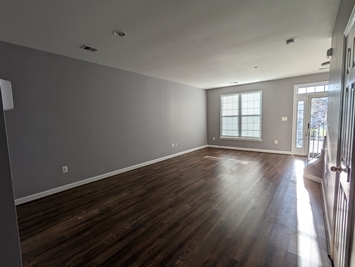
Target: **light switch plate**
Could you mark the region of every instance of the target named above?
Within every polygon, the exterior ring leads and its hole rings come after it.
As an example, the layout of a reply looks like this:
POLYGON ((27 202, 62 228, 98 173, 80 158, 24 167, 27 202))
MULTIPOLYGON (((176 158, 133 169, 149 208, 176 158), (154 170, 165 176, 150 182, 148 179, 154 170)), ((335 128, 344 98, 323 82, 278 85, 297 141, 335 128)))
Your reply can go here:
POLYGON ((286 117, 282 117, 282 121, 287 121, 289 119, 286 117))

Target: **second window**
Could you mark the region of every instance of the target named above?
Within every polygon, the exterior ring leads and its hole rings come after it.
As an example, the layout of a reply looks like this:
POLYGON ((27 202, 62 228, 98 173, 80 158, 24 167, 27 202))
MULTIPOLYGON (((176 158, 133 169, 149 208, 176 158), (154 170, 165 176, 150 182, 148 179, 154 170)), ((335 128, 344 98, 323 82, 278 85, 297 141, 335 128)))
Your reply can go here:
POLYGON ((221 97, 221 137, 232 138, 242 138, 261 139, 261 112, 262 94, 260 90, 256 92, 251 92, 223 95, 221 97))

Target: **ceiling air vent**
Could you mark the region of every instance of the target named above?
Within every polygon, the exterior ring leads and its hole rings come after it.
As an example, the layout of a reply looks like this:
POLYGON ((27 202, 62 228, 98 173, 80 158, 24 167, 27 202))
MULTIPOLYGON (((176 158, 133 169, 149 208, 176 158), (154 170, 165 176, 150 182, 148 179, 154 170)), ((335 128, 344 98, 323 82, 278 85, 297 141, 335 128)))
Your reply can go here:
POLYGON ((85 45, 84 45, 79 48, 86 50, 93 52, 96 52, 98 49, 85 45))

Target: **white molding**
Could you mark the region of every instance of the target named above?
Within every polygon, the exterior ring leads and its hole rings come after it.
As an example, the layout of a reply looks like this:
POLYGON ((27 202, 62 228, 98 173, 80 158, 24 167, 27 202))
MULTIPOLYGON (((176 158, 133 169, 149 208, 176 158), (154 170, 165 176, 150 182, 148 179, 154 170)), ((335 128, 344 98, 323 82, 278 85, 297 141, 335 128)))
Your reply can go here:
POLYGON ((307 179, 311 180, 315 182, 320 183, 322 182, 322 178, 319 177, 311 174, 305 173, 304 173, 303 177, 307 179))
MULTIPOLYGON (((297 89, 301 87, 307 87, 321 85, 328 85, 329 83, 329 81, 327 80, 322 80, 324 81, 315 82, 307 83, 299 84, 295 84, 294 87, 294 92, 296 96, 297 93, 297 89)), ((307 94, 311 94, 313 93, 309 93, 307 94)), ((314 93, 317 94, 319 93, 314 93)))
POLYGON ((55 188, 38 193, 28 196, 21 198, 15 200, 15 205, 19 205, 31 201, 51 195, 60 192, 77 187, 83 185, 100 180, 119 174, 139 168, 159 162, 179 156, 185 154, 198 150, 208 147, 208 145, 202 146, 187 150, 149 161, 138 164, 121 169, 89 178, 76 182, 55 188))
MULTIPOLYGON (((301 94, 297 94, 298 90, 298 88, 303 87, 315 86, 320 85, 328 85, 330 81, 319 81, 321 82, 316 82, 300 84, 296 84, 294 85, 293 94, 293 98, 292 121, 292 145, 291 150, 293 155, 297 155, 306 156, 308 152, 306 148, 308 147, 309 143, 308 137, 304 137, 303 147, 301 148, 295 148, 296 134, 297 106, 297 102, 300 101, 304 101, 305 106, 304 113, 304 122, 306 122, 309 110, 310 101, 310 97, 317 96, 328 96, 328 92, 318 92, 301 94)), ((306 123, 304 123, 304 133, 302 134, 305 134, 306 128, 306 123)))
POLYGON ((355 5, 352 10, 351 14, 346 27, 344 32, 344 36, 347 36, 349 33, 355 21, 355 5))
POLYGON ((331 240, 333 240, 332 233, 330 229, 330 225, 328 213, 328 207, 325 195, 324 181, 322 178, 321 185, 322 190, 323 208, 324 208, 326 224, 325 229, 327 231, 327 235, 328 239, 327 239, 329 251, 328 252, 331 256, 332 252, 332 248, 333 249, 331 240))
POLYGON ((267 153, 280 154, 291 155, 291 151, 272 150, 261 149, 251 148, 238 147, 224 146, 212 145, 208 145, 208 147, 215 148, 227 149, 236 150, 246 151, 257 152, 267 153))

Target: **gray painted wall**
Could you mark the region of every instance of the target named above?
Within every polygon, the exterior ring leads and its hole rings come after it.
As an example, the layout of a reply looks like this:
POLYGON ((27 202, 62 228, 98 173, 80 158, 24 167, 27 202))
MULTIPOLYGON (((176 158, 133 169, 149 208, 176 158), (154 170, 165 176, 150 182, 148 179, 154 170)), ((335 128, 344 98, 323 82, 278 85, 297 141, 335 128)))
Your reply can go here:
MULTIPOLYGON (((324 179, 324 185, 326 194, 325 197, 327 205, 329 228, 330 226, 330 241, 332 241, 335 224, 335 209, 338 183, 339 179, 338 175, 330 171, 330 166, 339 166, 338 153, 338 146, 340 138, 340 133, 339 129, 340 123, 341 99, 341 91, 343 84, 342 78, 343 76, 344 36, 344 32, 352 10, 355 4, 355 0, 341 0, 333 33, 331 46, 333 49, 333 55, 331 59, 329 82, 330 82, 329 93, 328 124, 328 144, 327 142, 328 149, 326 157, 325 156, 326 171, 324 179)), ((353 240, 352 253, 350 266, 355 266, 355 237, 353 240)))
POLYGON ((1 182, 0 187, 0 255, 0 266, 5 267, 17 267, 22 266, 21 261, 21 257, 17 223, 16 209, 15 208, 13 190, 11 177, 10 166, 6 136, 4 115, 3 110, 1 96, 1 91, 0 93, 0 178, 1 182))
POLYGON ((283 79, 263 82, 222 88, 209 90, 207 92, 207 110, 208 132, 207 136, 209 145, 214 145, 238 147, 249 148, 285 151, 291 151, 292 135, 293 89, 295 84, 301 84, 328 80, 328 73, 323 73, 319 74, 283 79), (220 139, 220 95, 241 92, 262 90, 262 142, 248 141, 224 140, 220 139), (281 121, 281 117, 288 117, 288 121, 281 121), (279 140, 278 146, 274 144, 274 140, 279 140), (217 140, 212 140, 214 136, 217 140))
POLYGON ((6 43, 0 41, 0 78, 12 81, 15 109, 7 113, 6 119, 8 127, 10 157, 13 170, 15 197, 19 198, 151 160, 186 150, 206 145, 206 94, 204 90, 134 73, 6 43), (61 168, 66 164, 70 171, 64 175, 61 168), (172 142, 178 143, 178 148, 172 148, 172 142))

